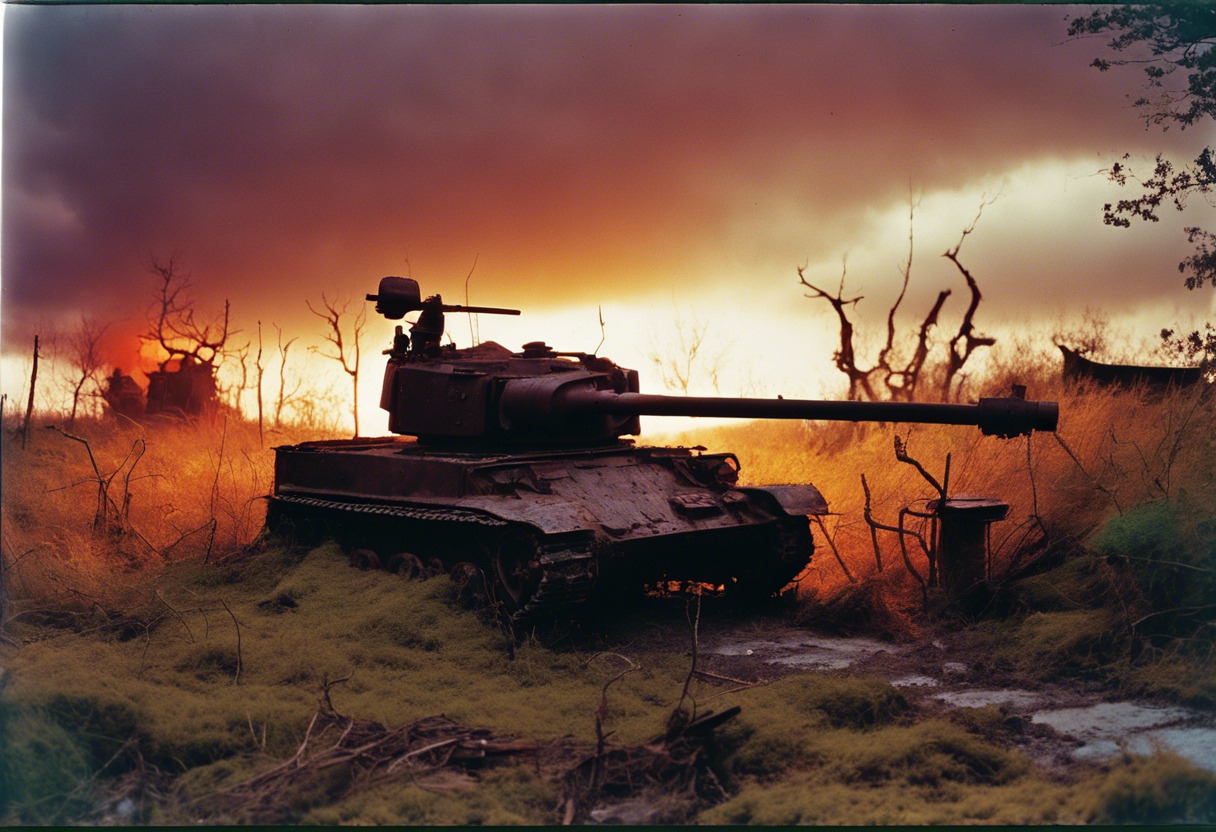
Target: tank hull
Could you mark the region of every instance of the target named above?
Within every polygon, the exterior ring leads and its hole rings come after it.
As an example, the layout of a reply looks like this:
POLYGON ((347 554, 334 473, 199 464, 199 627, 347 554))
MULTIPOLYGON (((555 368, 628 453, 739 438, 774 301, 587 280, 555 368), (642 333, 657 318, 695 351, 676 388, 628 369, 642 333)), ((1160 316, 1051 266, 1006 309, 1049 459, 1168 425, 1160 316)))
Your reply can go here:
POLYGON ((308 538, 335 537, 349 550, 375 554, 373 565, 440 561, 446 570, 468 563, 482 571, 491 590, 519 622, 563 613, 598 594, 665 581, 705 582, 755 596, 771 595, 790 583, 809 563, 813 549, 808 516, 827 512, 827 504, 812 485, 739 488, 735 482, 738 463, 733 454, 703 454, 699 449, 636 447, 626 441, 562 449, 436 447, 402 438, 311 442, 276 448, 275 484, 268 511, 268 525, 308 538))

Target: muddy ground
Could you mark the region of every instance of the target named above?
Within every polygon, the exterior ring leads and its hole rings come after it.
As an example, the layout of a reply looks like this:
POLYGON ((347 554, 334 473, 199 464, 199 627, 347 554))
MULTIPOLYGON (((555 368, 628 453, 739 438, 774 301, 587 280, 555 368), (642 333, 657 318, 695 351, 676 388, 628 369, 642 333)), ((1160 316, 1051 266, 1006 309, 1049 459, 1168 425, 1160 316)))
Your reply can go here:
POLYGON ((1216 820, 1216 714, 1160 702, 1132 700, 1109 681, 1042 681, 995 658, 978 629, 926 624, 919 639, 900 642, 865 633, 832 634, 799 604, 778 602, 743 610, 718 597, 651 597, 587 612, 578 620, 507 639, 484 609, 465 607, 447 579, 412 581, 348 568, 329 546, 271 568, 268 562, 182 572, 162 582, 154 598, 160 613, 133 630, 120 618, 35 623, 27 614, 11 625, 0 703, 21 749, 8 754, 9 775, 25 783, 10 811, 15 822, 160 823, 602 824, 621 823, 901 824, 1216 820), (27 754, 45 756, 36 781, 27 754))
MULTIPOLYGON (((696 668, 701 679, 718 684, 724 692, 765 684, 802 672, 847 677, 861 675, 881 678, 900 690, 919 717, 947 716, 958 708, 996 707, 1004 716, 998 738, 1028 755, 1048 771, 1065 775, 1126 753, 1148 756, 1158 749, 1176 753, 1203 769, 1216 773, 1216 712, 1123 694, 1110 680, 1045 682, 995 661, 985 640, 971 630, 939 627, 918 639, 898 643, 888 638, 864 634, 842 636, 814 626, 793 626, 779 609, 739 614, 718 599, 706 599, 698 624, 696 668)), ((640 662, 651 656, 682 654, 692 660, 692 645, 689 602, 676 599, 647 599, 647 614, 624 617, 610 638, 630 647, 640 662)))

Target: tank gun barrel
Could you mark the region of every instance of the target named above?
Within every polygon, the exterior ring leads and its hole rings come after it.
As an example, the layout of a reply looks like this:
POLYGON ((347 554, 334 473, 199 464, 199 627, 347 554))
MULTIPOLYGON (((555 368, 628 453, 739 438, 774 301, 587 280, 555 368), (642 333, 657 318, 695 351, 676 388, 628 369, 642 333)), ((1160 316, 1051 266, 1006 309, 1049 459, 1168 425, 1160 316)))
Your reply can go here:
POLYGON ((587 414, 597 414, 617 417, 655 415, 665 416, 896 422, 967 425, 977 425, 984 434, 1008 437, 1028 434, 1033 431, 1055 431, 1058 421, 1058 403, 1046 401, 1029 401, 1017 394, 1006 397, 981 398, 978 404, 923 403, 911 402, 874 402, 668 396, 627 392, 618 393, 581 384, 571 384, 543 391, 522 379, 514 391, 510 383, 501 403, 503 413, 509 422, 542 420, 587 414))
POLYGON ((487 314, 510 315, 517 316, 521 314, 521 310, 497 307, 475 306, 469 306, 450 304, 443 304, 441 307, 444 312, 460 312, 480 314, 487 314))

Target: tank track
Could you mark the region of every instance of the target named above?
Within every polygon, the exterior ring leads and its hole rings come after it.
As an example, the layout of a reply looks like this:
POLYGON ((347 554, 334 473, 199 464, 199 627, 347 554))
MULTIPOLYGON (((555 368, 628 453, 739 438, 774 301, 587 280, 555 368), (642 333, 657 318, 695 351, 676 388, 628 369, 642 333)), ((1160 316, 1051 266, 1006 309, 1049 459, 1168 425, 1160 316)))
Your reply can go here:
POLYGON ((728 588, 742 598, 757 601, 771 597, 796 579, 812 561, 814 547, 807 519, 789 516, 777 519, 768 540, 770 548, 764 556, 753 561, 749 569, 738 574, 734 584, 728 588))
MULTIPOLYGON (((536 560, 541 571, 535 590, 509 617, 515 626, 536 624, 587 603, 597 578, 596 558, 589 545, 571 548, 567 542, 538 547, 536 560)), ((457 523, 499 528, 510 526, 508 521, 477 512, 453 508, 434 508, 369 502, 359 503, 290 495, 276 495, 272 499, 289 505, 352 514, 364 514, 438 523, 457 523)))
POLYGON ((492 527, 498 527, 510 525, 507 521, 477 512, 453 508, 433 508, 377 503, 356 503, 290 495, 275 495, 273 499, 280 502, 312 508, 317 508, 350 513, 357 513, 390 516, 427 521, 470 523, 492 527))
POLYGON ((777 552, 777 561, 783 570, 776 576, 783 582, 773 591, 778 591, 787 584, 795 580, 812 562, 814 550, 813 536, 809 529, 809 522, 801 518, 792 518, 787 522, 780 522, 778 526, 776 546, 777 552))
POLYGON ((542 573, 535 590, 510 617, 514 625, 524 625, 536 623, 554 616, 563 611, 580 607, 588 601, 597 577, 596 558, 589 546, 577 548, 561 545, 548 548, 542 546, 537 559, 542 573))

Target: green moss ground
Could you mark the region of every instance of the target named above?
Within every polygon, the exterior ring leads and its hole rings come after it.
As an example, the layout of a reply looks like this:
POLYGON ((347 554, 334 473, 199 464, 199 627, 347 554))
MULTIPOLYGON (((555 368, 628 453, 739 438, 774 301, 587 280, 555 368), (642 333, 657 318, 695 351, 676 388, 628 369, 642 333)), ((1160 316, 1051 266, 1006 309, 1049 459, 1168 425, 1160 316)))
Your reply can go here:
MULTIPOLYGON (((295 751, 327 684, 337 711, 392 726, 440 713, 466 724, 537 741, 594 742, 594 714, 605 684, 625 668, 619 657, 582 648, 551 649, 529 638, 510 655, 505 637, 476 612, 460 608, 446 579, 412 582, 347 568, 337 547, 327 545, 298 556, 274 548, 238 566, 183 566, 167 572, 142 617, 156 626, 67 631, 26 629, 24 647, 5 649, 6 682, 0 695, 0 819, 12 823, 98 822, 107 790, 137 772, 155 778, 161 798, 140 797, 134 822, 186 824, 195 820, 189 802, 238 783, 295 751)), ((1216 778, 1165 754, 1088 770, 1072 781, 1049 777, 991 730, 1000 713, 961 710, 949 719, 918 717, 900 692, 880 678, 805 672, 716 699, 711 707, 741 706, 742 714, 719 731, 717 755, 734 797, 692 819, 704 823, 820 824, 1057 823, 1216 819, 1216 778)), ((324 789, 291 806, 284 820, 313 823, 532 825, 558 822, 553 774, 525 760, 423 783, 401 780, 328 797, 324 789)), ((1067 674, 1107 660, 1105 608, 1047 600, 1004 624, 1014 637, 1005 660, 1045 664, 1067 674)), ((682 651, 634 653, 628 643, 595 646, 637 658, 642 666, 610 686, 604 727, 614 744, 638 744, 660 732, 679 697, 691 659, 682 651)), ((1070 564, 1074 572, 1026 586, 1026 597, 1053 599, 1053 584, 1071 593, 1096 575, 1070 564)), ((719 690, 694 686, 697 697, 719 690)), ((207 822, 240 822, 222 815, 207 822)))

